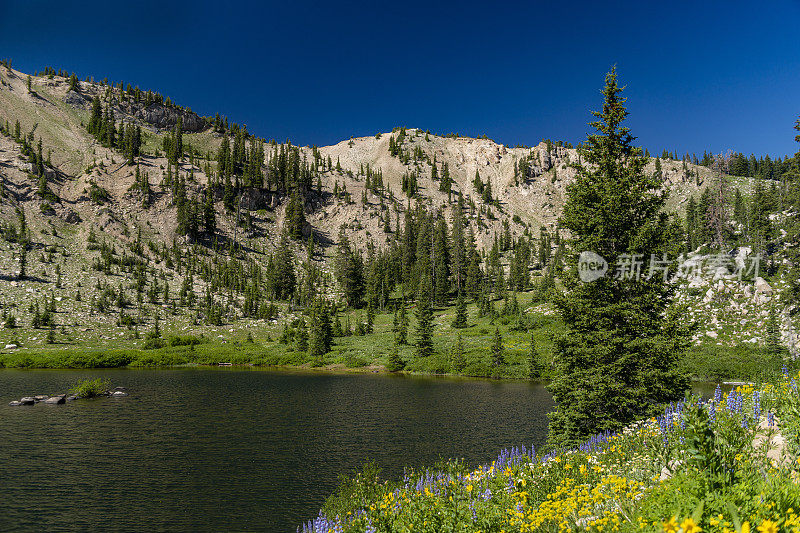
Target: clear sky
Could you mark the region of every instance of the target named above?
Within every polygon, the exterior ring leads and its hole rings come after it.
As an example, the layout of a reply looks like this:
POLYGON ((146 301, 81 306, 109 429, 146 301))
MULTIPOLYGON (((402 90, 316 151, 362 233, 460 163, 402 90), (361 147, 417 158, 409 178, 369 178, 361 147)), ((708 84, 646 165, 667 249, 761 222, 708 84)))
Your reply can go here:
POLYGON ((486 134, 500 143, 533 145, 545 137, 575 143, 585 140, 590 110, 599 108, 604 75, 615 63, 629 99, 630 125, 640 144, 658 152, 664 149, 693 153, 731 149, 748 153, 792 154, 798 150, 792 127, 800 112, 800 1, 748 2, 500 2, 372 1, 360 3, 299 1, 269 2, 135 0, 131 1, 0 0, 0 57, 12 58, 14 67, 28 72, 49 66, 156 90, 205 116, 220 112, 262 137, 320 146, 401 126, 418 127, 439 133, 486 134))

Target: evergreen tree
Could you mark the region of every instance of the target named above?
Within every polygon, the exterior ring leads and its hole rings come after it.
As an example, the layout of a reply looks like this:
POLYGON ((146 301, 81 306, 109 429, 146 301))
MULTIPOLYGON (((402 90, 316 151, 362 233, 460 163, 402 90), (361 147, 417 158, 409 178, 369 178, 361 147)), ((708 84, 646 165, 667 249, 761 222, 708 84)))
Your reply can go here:
POLYGON ((214 202, 213 191, 211 187, 207 187, 205 193, 205 197, 204 201, 203 214, 204 231, 209 237, 213 237, 216 232, 216 213, 214 207, 214 202))
POLYGON ((405 367, 405 363, 401 359, 398 348, 397 343, 394 343, 390 352, 388 358, 387 370, 391 372, 396 372, 401 370, 405 367))
POLYGON ((775 303, 771 302, 766 327, 766 342, 767 348, 771 353, 776 354, 780 353, 784 349, 780 341, 780 322, 775 303))
POLYGON ((450 360, 451 367, 453 372, 458 374, 462 372, 466 365, 463 342, 460 331, 457 335, 456 340, 451 349, 450 360))
POLYGON ((431 285, 429 276, 423 276, 420 281, 417 293, 417 301, 416 316, 417 320, 416 337, 416 354, 418 358, 427 357, 433 354, 433 314, 430 297, 431 291, 431 285))
POLYGON ((503 343, 503 339, 499 331, 499 327, 496 327, 491 348, 492 358, 492 362, 493 366, 498 367, 505 365, 505 360, 503 343))
POLYGON ((405 303, 401 303, 399 313, 396 332, 396 344, 400 345, 404 345, 408 344, 407 336, 408 332, 409 320, 407 314, 405 303))
POLYGON ((697 205, 693 196, 691 195, 687 204, 686 213, 685 234, 688 251, 694 251, 699 245, 697 234, 698 219, 697 214, 697 205))
MULTIPOLYGON (((663 403, 680 399, 688 387, 688 379, 677 370, 677 364, 688 344, 688 334, 670 308, 672 290, 660 277, 606 276, 589 283, 580 283, 576 268, 564 279, 568 291, 555 300, 565 322, 565 332, 556 339, 554 359, 558 372, 549 387, 558 406, 551 416, 549 442, 554 445, 576 445, 597 432, 618 429, 653 412, 663 403)), ((677 229, 663 212, 665 194, 660 191, 663 183, 644 173, 646 161, 633 143, 634 138, 622 123, 627 115, 614 68, 606 77, 603 110, 592 114, 599 119, 590 124, 598 133, 590 135, 580 152, 586 166, 576 166, 576 181, 570 185, 561 223, 572 235, 572 248, 576 254, 585 250, 594 251, 613 265, 633 254, 651 254, 676 253, 670 247, 677 229)))
POLYGON ((468 318, 466 302, 462 294, 460 292, 457 297, 456 308, 456 314, 453 322, 451 327, 458 328, 463 328, 467 327, 467 322, 468 318))
POLYGON ((342 226, 339 232, 339 241, 334 264, 334 270, 335 276, 344 294, 344 297, 349 307, 356 308, 361 306, 362 301, 365 290, 365 286, 363 274, 363 262, 360 254, 351 247, 346 232, 346 228, 342 226))
POLYGON ((375 312, 371 300, 367 306, 367 318, 365 326, 365 334, 372 334, 374 329, 375 312))
POLYGON ((306 352, 309 347, 309 333, 304 319, 301 316, 295 335, 296 351, 301 352, 306 352))
POLYGON ((310 321, 309 344, 309 355, 316 358, 321 358, 330 351, 333 337, 329 305, 320 297, 313 305, 311 309, 310 321))
POLYGON ((451 260, 451 268, 456 291, 460 293, 465 290, 466 272, 467 268, 466 245, 464 232, 463 201, 459 195, 457 206, 453 210, 452 229, 451 233, 452 237, 452 246, 450 254, 451 260))
POLYGON ((295 188, 292 192, 289 202, 287 206, 285 215, 288 234, 295 239, 301 239, 305 228, 306 221, 304 211, 303 201, 299 191, 295 188))
POLYGON ((529 379, 537 379, 541 378, 544 369, 541 361, 541 357, 538 350, 535 338, 532 333, 530 344, 530 350, 528 356, 528 375, 529 379))

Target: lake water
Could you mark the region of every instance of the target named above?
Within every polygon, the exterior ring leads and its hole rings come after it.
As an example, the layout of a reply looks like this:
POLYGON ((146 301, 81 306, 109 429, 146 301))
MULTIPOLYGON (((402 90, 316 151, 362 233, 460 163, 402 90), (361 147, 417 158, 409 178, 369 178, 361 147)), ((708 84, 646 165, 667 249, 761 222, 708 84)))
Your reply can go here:
POLYGON ((0 371, 0 531, 82 530, 293 531, 300 523, 316 516, 324 499, 336 489, 337 475, 351 473, 373 459, 388 477, 401 477, 405 465, 432 465, 439 457, 461 457, 473 465, 490 461, 504 446, 543 444, 552 403, 549 393, 539 384, 375 375, 334 374, 232 369, 193 369, 141 370, 122 369, 81 371, 0 371), (8 402, 24 395, 62 393, 77 380, 99 376, 129 389, 130 397, 81 400, 62 405, 8 406, 8 402))

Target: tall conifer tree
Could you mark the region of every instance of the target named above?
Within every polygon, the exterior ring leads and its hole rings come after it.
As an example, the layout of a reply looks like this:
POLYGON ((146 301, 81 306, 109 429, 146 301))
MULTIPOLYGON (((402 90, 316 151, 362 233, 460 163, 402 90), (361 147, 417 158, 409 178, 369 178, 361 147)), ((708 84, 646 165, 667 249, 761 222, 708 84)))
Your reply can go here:
MULTIPOLYGON (((575 445, 597 432, 617 429, 656 410, 660 404, 682 398, 689 382, 677 368, 677 362, 688 345, 688 332, 680 324, 671 306, 671 289, 660 276, 645 277, 607 275, 591 282, 581 283, 574 268, 565 280, 567 291, 555 300, 566 324, 566 331, 556 340, 554 358, 558 372, 549 387, 558 406, 551 416, 549 441, 554 445, 575 445)), ((615 69, 607 74, 602 111, 592 113, 598 119, 590 124, 596 131, 581 149, 581 158, 588 166, 576 166, 576 181, 570 186, 561 224, 572 234, 573 263, 581 251, 593 251, 613 265, 634 254, 661 257, 663 253, 674 253, 676 228, 663 212, 666 196, 661 190, 662 181, 644 171, 646 162, 627 127, 622 126, 627 114, 615 69)))

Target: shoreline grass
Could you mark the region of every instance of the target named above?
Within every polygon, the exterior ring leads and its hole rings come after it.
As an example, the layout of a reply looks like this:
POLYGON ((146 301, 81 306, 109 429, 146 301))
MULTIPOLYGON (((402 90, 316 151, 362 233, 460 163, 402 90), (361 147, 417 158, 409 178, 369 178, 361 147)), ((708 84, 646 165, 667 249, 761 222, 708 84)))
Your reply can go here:
MULTIPOLYGON (((69 347, 58 349, 23 349, 10 353, 0 353, 0 368, 35 369, 79 369, 132 367, 137 368, 162 368, 191 365, 200 366, 217 366, 221 363, 229 363, 236 366, 246 366, 309 369, 320 371, 370 372, 388 373, 385 356, 353 356, 351 349, 337 347, 321 361, 277 343, 263 344, 257 341, 224 343, 214 342, 189 343, 170 345, 167 338, 167 346, 156 349, 124 348, 97 348, 69 347)), ((760 381, 769 379, 779 373, 784 362, 781 357, 766 350, 753 347, 721 347, 697 346, 690 349, 681 363, 681 368, 695 381, 709 382, 730 381, 760 381)), ((445 369, 447 363, 445 354, 436 354, 423 360, 415 359, 409 355, 404 373, 424 375, 460 376, 472 378, 528 380, 522 360, 510 364, 499 373, 487 365, 475 364, 459 374, 445 369)), ((360 338, 367 341, 371 335, 360 338)))

